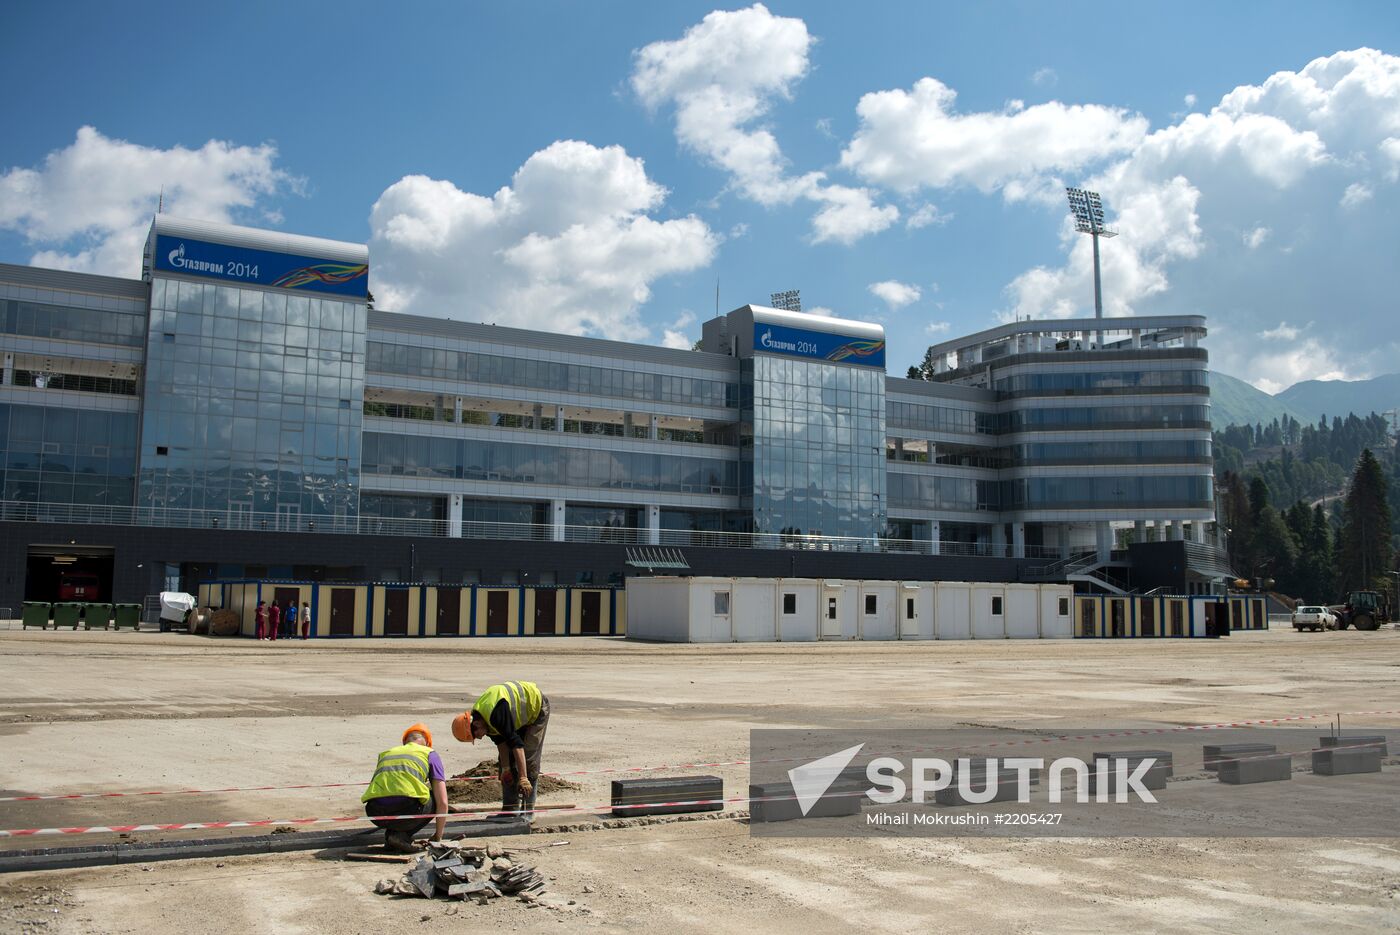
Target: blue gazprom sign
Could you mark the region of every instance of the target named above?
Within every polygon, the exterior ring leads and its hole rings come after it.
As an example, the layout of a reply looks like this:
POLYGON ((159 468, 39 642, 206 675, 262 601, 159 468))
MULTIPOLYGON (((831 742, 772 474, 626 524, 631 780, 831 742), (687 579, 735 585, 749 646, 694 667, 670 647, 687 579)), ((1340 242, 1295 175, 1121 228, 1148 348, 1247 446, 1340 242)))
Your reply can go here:
POLYGON ((866 366, 885 369, 885 341, 878 339, 865 339, 756 322, 754 326, 754 351, 866 366))
POLYGON ((156 237, 154 269, 256 285, 326 293, 363 299, 368 293, 368 265, 211 243, 188 238, 161 234, 156 237))

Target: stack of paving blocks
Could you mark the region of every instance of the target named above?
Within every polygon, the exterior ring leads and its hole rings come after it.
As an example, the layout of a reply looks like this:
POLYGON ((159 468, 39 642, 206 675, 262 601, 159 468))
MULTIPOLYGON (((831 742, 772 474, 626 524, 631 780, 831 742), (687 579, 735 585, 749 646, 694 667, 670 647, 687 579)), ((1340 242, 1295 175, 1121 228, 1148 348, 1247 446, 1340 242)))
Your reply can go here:
POLYGON ((1259 743, 1204 745, 1202 755, 1205 769, 1216 771, 1219 781, 1229 784, 1239 785, 1292 779, 1292 756, 1287 753, 1278 754, 1276 745, 1259 743))
POLYGON ((721 778, 714 776, 688 776, 684 777, 659 777, 619 780, 611 782, 611 801, 614 816, 625 818, 630 817, 723 810, 723 783, 721 778), (658 804, 654 803, 680 803, 676 804, 658 804))
POLYGON ((1317 775, 1344 775, 1380 772, 1382 759, 1388 752, 1387 738, 1381 735, 1367 736, 1343 736, 1331 735, 1322 738, 1322 748, 1312 751, 1312 770, 1317 775))
POLYGON ((1144 788, 1150 790, 1165 790, 1167 779, 1173 775, 1173 761, 1171 752, 1166 750, 1137 749, 1116 751, 1097 751, 1092 754, 1092 769, 1089 776, 1088 787, 1090 793, 1097 795, 1100 776, 1099 761, 1107 761, 1102 774, 1107 794, 1118 794, 1119 761, 1125 761, 1127 775, 1133 775, 1144 760, 1150 760, 1151 764, 1139 781, 1144 788))

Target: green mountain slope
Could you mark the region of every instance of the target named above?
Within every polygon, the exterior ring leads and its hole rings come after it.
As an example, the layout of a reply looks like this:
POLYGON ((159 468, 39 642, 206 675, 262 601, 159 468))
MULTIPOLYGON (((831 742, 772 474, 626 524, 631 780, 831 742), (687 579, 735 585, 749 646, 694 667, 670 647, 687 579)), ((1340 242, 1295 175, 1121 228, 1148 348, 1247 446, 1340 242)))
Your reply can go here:
POLYGON ((1229 425, 1262 424, 1266 425, 1287 415, 1304 422, 1316 422, 1316 416, 1310 419, 1281 399, 1263 392, 1243 381, 1218 371, 1211 371, 1211 418, 1214 429, 1220 430, 1229 425))
POLYGON ((1353 381, 1304 381, 1290 387, 1273 397, 1299 414, 1301 421, 1314 424, 1323 414, 1329 418, 1354 412, 1360 415, 1400 408, 1400 373, 1392 373, 1367 380, 1353 381))

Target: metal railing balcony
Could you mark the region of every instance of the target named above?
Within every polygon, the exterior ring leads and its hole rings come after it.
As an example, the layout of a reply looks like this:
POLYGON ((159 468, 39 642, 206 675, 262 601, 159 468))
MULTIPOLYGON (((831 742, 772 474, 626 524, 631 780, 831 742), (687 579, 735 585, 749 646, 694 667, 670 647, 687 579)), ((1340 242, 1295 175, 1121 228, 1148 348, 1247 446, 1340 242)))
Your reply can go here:
MULTIPOLYGON (((460 533, 449 520, 368 516, 305 515, 286 511, 273 513, 236 510, 201 510, 177 508, 0 501, 0 521, 85 525, 105 525, 320 534, 514 540, 726 548, 907 554, 997 558, 1013 557, 1012 545, 974 542, 918 540, 877 537, 845 537, 810 534, 733 532, 536 523, 460 522, 460 533)), ((1025 545, 1025 558, 1058 558, 1058 549, 1025 545)))

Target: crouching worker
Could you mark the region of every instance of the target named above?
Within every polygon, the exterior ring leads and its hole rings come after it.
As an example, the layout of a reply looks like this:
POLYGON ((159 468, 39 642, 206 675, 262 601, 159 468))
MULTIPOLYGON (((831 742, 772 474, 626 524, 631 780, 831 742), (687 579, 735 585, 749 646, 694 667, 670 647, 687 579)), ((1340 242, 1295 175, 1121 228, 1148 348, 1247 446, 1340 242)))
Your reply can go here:
POLYGON ((534 682, 513 681, 491 686, 477 700, 470 711, 457 715, 452 724, 453 735, 460 741, 474 743, 478 738, 487 737, 497 745, 500 775, 503 792, 502 811, 521 811, 527 820, 532 817, 550 708, 548 700, 534 682))
POLYGON ((392 853, 414 853, 413 835, 436 817, 436 828, 432 840, 441 840, 445 829, 448 806, 444 767, 438 753, 432 749, 432 736, 425 724, 417 723, 403 733, 401 745, 380 752, 372 780, 362 798, 367 816, 424 816, 374 820, 373 824, 385 830, 385 848, 392 853))

